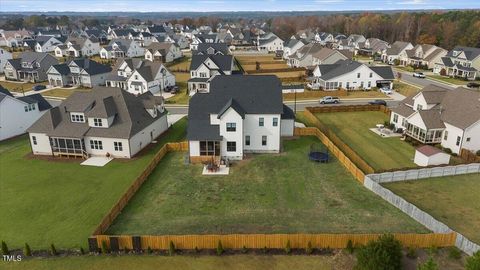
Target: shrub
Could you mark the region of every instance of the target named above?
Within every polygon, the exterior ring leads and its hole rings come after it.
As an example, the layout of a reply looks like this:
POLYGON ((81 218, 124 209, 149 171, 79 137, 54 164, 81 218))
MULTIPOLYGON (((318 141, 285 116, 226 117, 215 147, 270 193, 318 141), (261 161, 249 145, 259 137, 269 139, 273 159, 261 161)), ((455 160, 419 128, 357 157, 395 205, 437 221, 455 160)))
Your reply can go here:
POLYGON ((55 247, 53 243, 50 245, 50 255, 55 256, 58 254, 55 247))
POLYGON ((286 244, 285 249, 284 249, 286 254, 290 254, 291 250, 291 246, 290 241, 289 239, 286 244))
POLYGON ((263 248, 263 253, 266 254, 268 250, 266 246, 263 248))
POLYGON ((2 255, 10 255, 10 253, 7 245, 5 241, 2 241, 1 243, 1 247, 2 255))
POLYGON ((312 244, 311 241, 309 241, 305 250, 306 254, 312 254, 313 252, 312 244))
POLYGON ((462 254, 460 250, 456 247, 450 247, 449 250, 449 256, 452 260, 453 259, 457 260, 461 258, 462 254))
POLYGON ((458 156, 458 155, 459 154, 455 153, 450 154, 455 157, 458 156))
POLYGON ((433 255, 431 256, 438 254, 438 247, 434 246, 433 246, 431 247, 430 247, 428 251, 430 255, 433 255))
POLYGON ((410 248, 407 248, 407 251, 406 256, 411 259, 413 259, 417 258, 417 252, 416 248, 412 247, 408 247, 410 248))
POLYGON ((444 148, 443 151, 448 154, 451 154, 452 152, 453 151, 449 148, 444 148))
POLYGON ((394 235, 382 235, 379 239, 375 241, 371 241, 364 247, 358 250, 357 255, 357 262, 356 269, 359 270, 382 269, 391 270, 402 269, 401 259, 402 261, 402 250, 401 243, 392 236, 394 235))
POLYGON ((28 257, 32 255, 31 252, 31 250, 28 244, 29 243, 25 243, 24 252, 24 256, 28 256, 28 257))
POLYGON ((110 251, 108 251, 108 247, 106 242, 104 239, 101 243, 101 252, 102 254, 106 254, 110 251))
POLYGON ((437 270, 439 269, 437 264, 433 259, 431 256, 425 263, 419 265, 417 269, 420 270, 437 270))
POLYGON ((85 251, 83 247, 81 247, 80 250, 80 254, 83 255, 85 254, 85 251))
POLYGON ((224 252, 223 246, 221 241, 219 240, 218 242, 216 251, 217 255, 222 255, 224 252))
POLYGON ((480 157, 480 150, 478 150, 477 152, 476 150, 476 155, 480 157))
POLYGON ((351 254, 353 254, 354 250, 354 246, 352 241, 350 238, 347 243, 346 250, 351 254))
POLYGON ((173 242, 174 241, 170 241, 169 246, 169 255, 171 256, 175 254, 175 246, 173 242))
POLYGON ((147 248, 147 252, 148 254, 152 254, 153 252, 153 251, 149 245, 147 248))
POLYGON ((195 253, 199 253, 199 250, 197 246, 196 245, 194 249, 195 253))
POLYGON ((467 270, 480 270, 480 251, 478 251, 472 255, 474 256, 470 256, 472 257, 467 258, 465 268, 467 270))
POLYGON ((245 254, 245 252, 246 254, 248 250, 247 249, 245 245, 242 247, 242 251, 241 252, 245 254))

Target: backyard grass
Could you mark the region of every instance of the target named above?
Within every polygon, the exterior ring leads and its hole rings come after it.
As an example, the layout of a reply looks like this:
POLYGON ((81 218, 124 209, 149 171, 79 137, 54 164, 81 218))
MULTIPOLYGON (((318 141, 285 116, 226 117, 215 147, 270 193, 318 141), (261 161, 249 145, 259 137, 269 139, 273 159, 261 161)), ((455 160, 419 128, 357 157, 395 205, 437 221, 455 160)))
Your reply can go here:
POLYGON ((0 81, 0 85, 2 86, 11 92, 19 92, 21 93, 22 91, 26 92, 31 91, 33 86, 41 84, 42 85, 46 85, 49 83, 47 82, 32 83, 28 83, 13 81, 0 81))
POLYGON ((165 142, 183 140, 185 135, 186 120, 184 119, 177 123, 159 139, 158 143, 145 150, 137 157, 131 160, 115 160, 103 167, 80 166, 81 159, 57 159, 32 157, 30 145, 26 136, 0 142, 0 196, 2 203, 0 210, 0 240, 4 240, 10 248, 19 248, 28 242, 33 249, 46 248, 53 242, 58 249, 86 247, 86 239, 113 205, 135 179, 158 150, 165 142))
POLYGON ((408 84, 397 81, 395 81, 393 85, 393 88, 394 90, 402 95, 407 97, 418 93, 421 89, 408 84))
MULTIPOLYGON (((466 85, 466 84, 471 81, 468 81, 460 79, 437 75, 428 75, 427 77, 432 79, 435 80, 440 81, 457 85, 466 85)), ((480 82, 479 80, 475 80, 474 82, 480 82)))
POLYGON ((468 174, 456 176, 441 177, 422 180, 398 182, 381 184, 393 192, 404 198, 430 214, 437 219, 443 222, 454 230, 463 234, 468 238, 476 243, 480 244, 480 198, 479 194, 480 188, 480 174, 468 174))
POLYGON ((320 142, 315 137, 302 137, 295 140, 283 141, 284 152, 280 154, 272 154, 254 155, 233 165, 228 176, 201 176, 203 165, 186 165, 184 161, 185 153, 170 153, 161 162, 107 232, 111 234, 146 234, 156 235, 163 234, 254 233, 298 233, 302 232, 317 233, 342 233, 429 232, 425 228, 365 188, 353 178, 336 159, 327 164, 320 164, 309 161, 307 155, 311 144, 320 142))
POLYGON ((172 104, 170 103, 177 104, 188 104, 190 96, 187 93, 187 83, 185 82, 178 82, 177 80, 177 86, 179 86, 179 92, 177 93, 173 96, 167 99, 166 102, 167 103, 172 104))
MULTIPOLYGON (((227 256, 220 257, 216 256, 203 256, 199 257, 191 256, 145 256, 133 255, 131 256, 89 256, 47 259, 35 259, 14 263, 10 263, 0 262, 0 268, 8 270, 36 269, 37 270, 106 270, 133 269, 140 270, 167 269, 198 270, 222 269, 241 270, 248 269, 257 270, 270 269, 289 270, 293 268, 300 270, 316 269, 321 270, 333 269, 335 258, 332 256, 265 256, 245 255, 227 256)), ((337 269, 349 269, 347 268, 334 268, 337 269)))
POLYGON ((377 90, 373 90, 369 91, 348 91, 348 96, 342 98, 377 98, 382 99, 389 98, 388 96, 384 94, 377 90))
POLYGON ((70 96, 72 94, 77 91, 82 92, 88 92, 92 90, 90 89, 85 89, 65 88, 56 88, 40 93, 44 96, 53 97, 66 98, 70 96))
POLYGON ((191 57, 184 57, 180 59, 178 59, 176 60, 165 64, 166 66, 170 71, 183 70, 189 71, 190 69, 191 57))
POLYGON ((316 115, 319 120, 326 125, 344 142, 348 145, 358 154, 371 166, 376 170, 408 167, 412 167, 416 166, 413 161, 415 151, 414 147, 398 138, 383 138, 369 130, 369 128, 374 128, 376 124, 382 124, 389 119, 388 115, 377 111, 369 111, 365 112, 350 112, 328 113, 320 113, 316 115))

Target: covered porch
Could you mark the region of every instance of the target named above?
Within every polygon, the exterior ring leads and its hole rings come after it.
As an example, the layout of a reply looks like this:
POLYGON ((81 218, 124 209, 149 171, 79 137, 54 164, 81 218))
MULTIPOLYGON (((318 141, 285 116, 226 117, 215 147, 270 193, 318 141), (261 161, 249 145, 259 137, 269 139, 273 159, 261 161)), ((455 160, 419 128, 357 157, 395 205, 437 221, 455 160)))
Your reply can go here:
POLYGON ((83 139, 75 138, 66 138, 54 137, 50 137, 50 145, 54 156, 61 156, 74 157, 87 158, 88 154, 85 150, 85 145, 83 139))
POLYGON ((409 123, 407 123, 406 134, 408 136, 422 143, 427 144, 432 144, 441 143, 443 131, 443 129, 432 129, 426 130, 409 123))
POLYGON ((32 83, 38 82, 39 78, 38 73, 36 70, 19 70, 18 72, 19 80, 21 80, 27 82, 34 82, 32 83))

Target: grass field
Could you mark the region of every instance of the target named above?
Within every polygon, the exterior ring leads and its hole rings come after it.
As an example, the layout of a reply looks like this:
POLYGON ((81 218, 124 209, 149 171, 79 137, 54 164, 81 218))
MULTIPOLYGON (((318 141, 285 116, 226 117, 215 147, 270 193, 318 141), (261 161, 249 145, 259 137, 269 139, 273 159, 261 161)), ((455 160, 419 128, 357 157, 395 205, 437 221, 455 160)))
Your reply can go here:
POLYGON ((160 256, 110 256, 93 256, 47 259, 42 260, 37 259, 8 264, 0 261, 0 268, 8 270, 20 270, 24 269, 47 270, 120 270, 125 269, 148 270, 159 269, 172 270, 176 269, 189 270, 200 270, 221 269, 242 270, 247 269, 256 270, 271 269, 288 270, 294 268, 300 270, 305 270, 314 269, 323 270, 332 269, 336 258, 332 256, 263 256, 247 255, 225 256, 221 257, 215 256, 203 256, 199 257, 189 256, 176 256, 172 257, 160 256))
POLYGON ((309 161, 307 156, 311 143, 319 143, 315 137, 303 137, 296 140, 283 141, 285 152, 276 155, 272 154, 255 155, 232 166, 228 176, 202 176, 202 165, 185 165, 184 160, 185 153, 171 153, 165 157, 151 176, 119 216, 107 233, 114 234, 177 234, 232 233, 289 233, 308 232, 345 233, 368 232, 428 232, 425 228, 363 187, 350 175, 338 161, 334 160, 327 164, 318 164, 309 161))
POLYGON ((66 88, 56 88, 40 93, 44 96, 49 96, 63 98, 69 97, 72 94, 77 91, 82 92, 88 92, 92 90, 90 89, 84 89, 66 88))
POLYGON ((191 57, 184 57, 180 59, 166 64, 167 68, 171 71, 180 70, 185 70, 189 71, 190 69, 191 57))
POLYGON ((47 85, 48 83, 49 82, 30 83, 7 81, 0 81, 0 85, 2 86, 11 92, 19 92, 21 93, 23 89, 24 92, 31 91, 33 86, 41 84, 42 85, 47 85))
POLYGON ((182 140, 185 135, 186 120, 182 120, 176 124, 161 138, 157 144, 141 153, 139 157, 131 160, 115 160, 103 167, 80 166, 81 159, 76 160, 35 158, 29 156, 31 149, 28 139, 24 136, 0 143, 0 196, 2 203, 0 210, 0 239, 6 241, 10 248, 21 247, 27 242, 33 249, 46 248, 53 242, 59 249, 65 248, 86 247, 86 239, 113 205, 149 162, 157 150, 166 142, 171 141, 182 140))
POLYGON ((369 128, 374 128, 376 124, 382 124, 390 118, 386 114, 376 111, 370 111, 366 112, 351 112, 329 113, 321 113, 316 115, 321 122, 325 124, 344 142, 348 145, 366 161, 371 166, 376 170, 385 169, 389 169, 407 167, 412 167, 416 166, 413 161, 415 151, 414 147, 398 138, 383 138, 369 130, 369 128))
POLYGON ((480 244, 480 198, 479 194, 480 188, 480 174, 469 174, 467 175, 453 176, 420 180, 382 184, 387 188, 427 212, 453 229, 463 234, 468 238, 473 241, 480 244))
MULTIPOLYGON (((462 79, 448 77, 444 76, 436 75, 428 75, 427 77, 432 79, 449 83, 459 85, 465 85, 471 81, 466 81, 462 79)), ((480 82, 479 80, 475 80, 474 82, 480 82)))
POLYGON ((418 93, 421 89, 401 82, 395 81, 393 87, 394 90, 402 95, 407 97, 414 94, 418 93))

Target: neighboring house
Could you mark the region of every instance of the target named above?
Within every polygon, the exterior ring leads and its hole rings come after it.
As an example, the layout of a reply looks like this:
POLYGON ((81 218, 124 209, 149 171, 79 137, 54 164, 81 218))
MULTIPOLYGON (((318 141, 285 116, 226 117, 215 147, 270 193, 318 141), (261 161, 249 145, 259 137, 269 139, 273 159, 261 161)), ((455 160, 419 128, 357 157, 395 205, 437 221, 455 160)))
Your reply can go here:
POLYGON ((128 39, 128 38, 131 33, 135 33, 136 31, 132 29, 112 29, 107 36, 110 40, 119 39, 128 39))
POLYGON ((328 91, 342 89, 351 90, 370 89, 374 87, 382 87, 386 86, 392 89, 393 82, 395 78, 391 66, 374 66, 370 67, 362 63, 350 60, 340 60, 334 64, 325 64, 316 66, 313 72, 313 80, 311 85, 313 89, 319 89, 328 91))
POLYGON ((283 45, 284 41, 278 37, 278 36, 271 32, 270 32, 266 34, 258 37, 257 44, 257 49, 260 51, 274 52, 279 51, 283 51, 283 45))
POLYGON ((35 39, 36 43, 34 48, 35 52, 53 52, 57 46, 62 45, 66 41, 65 37, 44 36, 37 36, 35 39))
POLYGON ((281 149, 281 136, 293 136, 294 122, 294 114, 292 110, 283 104, 281 82, 276 76, 269 75, 265 76, 240 75, 236 76, 217 76, 212 79, 209 92, 195 95, 189 100, 189 106, 187 136, 189 143, 189 153, 191 163, 223 159, 228 160, 241 160, 248 153, 278 153, 281 149))
POLYGON ((129 33, 128 39, 135 40, 140 46, 145 47, 149 46, 154 40, 155 36, 154 35, 149 33, 150 32, 133 32, 129 33))
POLYGON ((80 57, 96 55, 100 53, 100 43, 97 39, 93 38, 82 38, 84 37, 76 38, 71 37, 67 39, 64 45, 59 45, 54 49, 56 57, 72 57, 76 58, 80 57))
POLYGON ((151 61, 160 61, 164 63, 171 62, 184 56, 177 44, 165 42, 161 43, 154 42, 149 45, 145 50, 145 59, 151 61))
POLYGON ((170 37, 174 40, 175 44, 177 44, 178 45, 180 49, 185 49, 189 48, 189 43, 188 39, 184 36, 179 34, 175 34, 170 37))
POLYGON ((47 70, 53 65, 58 64, 58 60, 53 56, 49 54, 45 53, 33 52, 22 52, 18 58, 7 60, 4 70, 6 79, 11 80, 31 82, 41 82, 47 80, 47 70))
POLYGON ((155 97, 150 92, 137 97, 118 88, 95 88, 90 92, 75 92, 61 103, 58 107, 52 108, 46 113, 28 129, 29 136, 33 154, 38 155, 67 156, 77 156, 85 158, 92 156, 105 156, 117 158, 130 158, 154 141, 157 137, 168 129, 167 118, 162 97, 155 97))
POLYGON ((167 29, 162 25, 152 25, 154 26, 150 26, 145 29, 145 32, 150 33, 150 34, 158 36, 167 35, 167 29))
MULTIPOLYGON (((410 50, 414 48, 412 44, 410 42, 396 41, 391 45, 391 46, 383 51, 381 57, 382 61, 386 63, 392 64, 396 61, 394 60, 399 60, 399 62, 401 58, 406 58, 406 50, 410 50)), ((399 63, 403 65, 406 63, 399 63)))
POLYGON ((358 54, 365 55, 373 56, 374 55, 381 55, 383 51, 388 50, 389 46, 388 42, 381 40, 377 38, 369 38, 364 41, 366 42, 361 42, 360 41, 358 51, 357 49, 358 54))
POLYGON ((167 87, 175 85, 175 75, 174 75, 164 67, 162 63, 158 62, 147 62, 140 67, 134 70, 130 76, 126 79, 127 87, 127 91, 133 94, 137 95, 149 92, 153 94, 159 93, 159 92, 167 87))
POLYGON ((424 66, 428 69, 433 69, 435 64, 436 63, 441 60, 442 57, 446 56, 448 51, 444 49, 438 47, 434 45, 425 44, 421 45, 416 45, 412 50, 406 50, 406 58, 401 58, 399 61, 405 65, 417 66, 424 66))
POLYGON ((106 44, 108 40, 107 35, 107 34, 105 31, 96 29, 85 29, 80 35, 80 36, 88 38, 95 40, 97 40, 101 43, 99 44, 106 44))
POLYGON ((190 74, 191 78, 188 82, 188 86, 189 94, 193 95, 198 92, 203 92, 208 91, 208 81, 213 77, 217 75, 231 75, 235 67, 234 58, 232 55, 193 55, 192 60, 190 66, 190 74))
POLYGON ((190 49, 193 50, 197 50, 200 43, 214 43, 216 39, 216 35, 214 34, 204 34, 200 33, 192 36, 192 40, 190 44, 190 49))
POLYGON ((395 129, 403 129, 406 135, 424 144, 440 144, 445 148, 449 148, 454 153, 459 154, 462 148, 475 152, 480 150, 480 92, 463 88, 459 88, 452 90, 434 85, 430 85, 425 87, 418 93, 403 100, 401 104, 392 110, 390 122, 395 125, 395 129))
POLYGON ((124 58, 127 57, 140 57, 144 56, 145 52, 144 48, 141 47, 137 42, 133 40, 123 39, 114 39, 110 41, 108 46, 101 49, 100 52, 100 57, 104 59, 124 58))
POLYGON ((348 46, 354 50, 360 49, 359 48, 361 43, 362 43, 366 42, 366 38, 362 35, 354 34, 352 34, 347 38, 348 46))
POLYGON ((333 64, 340 60, 344 60, 351 59, 351 52, 348 56, 345 51, 334 50, 323 46, 318 43, 312 43, 305 45, 296 51, 293 55, 289 56, 287 64, 292 67, 312 67, 317 65, 326 64, 333 64))
POLYGON ((0 30, 0 46, 13 47, 22 47, 23 45, 23 41, 26 39, 32 39, 32 36, 30 32, 26 30, 18 30, 10 31, 0 30))
POLYGON ((441 58, 440 60, 435 63, 433 73, 447 76, 464 78, 469 80, 473 80, 478 77, 480 77, 480 48, 465 47, 461 46, 457 46, 452 50, 448 52, 446 56, 441 58))
POLYGON ((226 43, 199 43, 196 50, 192 51, 192 54, 197 55, 227 55, 231 54, 231 53, 226 43))
POLYGON ((16 98, 7 90, 0 86, 0 141, 26 133, 26 130, 36 121, 37 121, 42 114, 52 106, 39 94, 30 95, 16 98))
POLYGON ((2 48, 0 48, 0 74, 4 73, 4 69, 7 62, 7 60, 13 59, 12 58, 12 54, 4 49, 2 48))
POLYGON ((294 39, 290 39, 290 40, 285 42, 284 45, 283 52, 284 50, 283 58, 286 59, 287 59, 289 55, 295 54, 296 51, 305 45, 305 44, 302 40, 294 39))
POLYGON ((107 76, 106 83, 107 87, 117 87, 137 95, 149 91, 156 94, 157 93, 169 86, 174 86, 176 82, 174 75, 159 62, 143 61, 140 59, 119 59, 115 65, 114 70, 107 76))
POLYGON ((84 58, 82 59, 78 59, 72 60, 67 63, 52 65, 47 72, 48 79, 50 86, 64 86, 71 85, 75 86, 92 87, 105 85, 107 77, 112 70, 110 66, 101 64, 89 59, 84 58))

